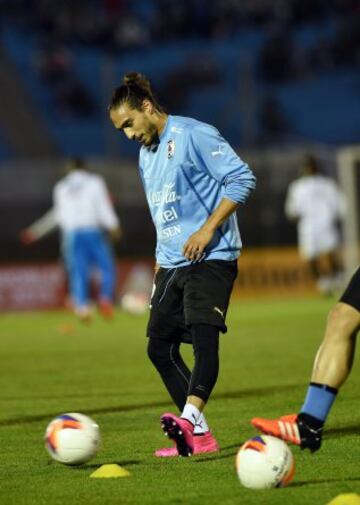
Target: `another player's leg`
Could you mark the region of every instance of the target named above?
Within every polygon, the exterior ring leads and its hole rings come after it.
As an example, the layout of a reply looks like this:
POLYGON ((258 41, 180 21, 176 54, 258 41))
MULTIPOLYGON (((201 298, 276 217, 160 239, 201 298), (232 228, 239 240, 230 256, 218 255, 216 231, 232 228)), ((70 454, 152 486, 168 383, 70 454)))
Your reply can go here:
POLYGON ((116 280, 116 274, 115 265, 111 249, 104 236, 100 232, 95 232, 93 240, 93 254, 95 262, 100 271, 101 277, 99 297, 99 301, 98 305, 100 313, 104 318, 109 320, 113 318, 114 309, 113 308, 113 302, 116 280))
POLYGON ((73 302, 75 314, 84 322, 90 322, 92 315, 89 303, 89 279, 90 261, 86 238, 82 233, 74 233, 74 236, 69 239, 69 253, 71 257, 70 284, 71 295, 73 302))
POLYGON ((320 448, 323 426, 334 402, 338 391, 349 375, 352 367, 356 341, 356 335, 360 325, 360 312, 350 305, 341 302, 336 304, 329 314, 324 339, 316 356, 311 380, 304 403, 298 416, 297 422, 302 432, 301 446, 315 450, 320 448))
POLYGON ((324 270, 324 263, 327 267, 327 262, 325 256, 321 254, 312 257, 309 261, 310 270, 313 278, 316 284, 316 287, 319 293, 326 295, 331 295, 333 286, 332 277, 326 268, 324 270))
POLYGON ((315 282, 318 282, 321 276, 321 271, 319 263, 319 259, 316 257, 311 257, 313 258, 309 258, 308 261, 309 268, 311 275, 315 282))
POLYGON ((327 257, 327 261, 329 268, 331 279, 332 287, 332 291, 335 292, 343 287, 344 283, 344 271, 342 263, 341 258, 337 249, 334 249, 328 253, 327 257))
POLYGON ((66 289, 67 295, 65 301, 65 307, 69 310, 73 311, 74 303, 71 294, 72 265, 70 248, 69 247, 68 232, 63 231, 61 235, 61 243, 60 250, 66 276, 66 289))
POLYGON ((261 431, 278 437, 309 449, 313 452, 319 449, 321 445, 323 427, 336 397, 338 391, 349 375, 352 367, 356 341, 356 334, 360 327, 360 312, 355 307, 339 301, 330 312, 323 341, 318 351, 315 361, 311 380, 304 403, 298 415, 283 416, 279 419, 272 420, 260 418, 254 418, 251 423, 261 431))

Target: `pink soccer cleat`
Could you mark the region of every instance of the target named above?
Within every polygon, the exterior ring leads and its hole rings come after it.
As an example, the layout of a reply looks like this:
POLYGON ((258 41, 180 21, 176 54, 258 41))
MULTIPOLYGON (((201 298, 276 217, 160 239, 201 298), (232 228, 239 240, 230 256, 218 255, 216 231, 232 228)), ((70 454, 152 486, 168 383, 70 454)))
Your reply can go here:
POLYGON ((194 451, 194 439, 193 435, 194 427, 191 422, 190 422, 185 419, 178 417, 171 413, 166 413, 161 416, 161 426, 165 434, 166 435, 175 442, 177 451, 179 456, 187 457, 192 455, 194 451))
POLYGON ((167 447, 159 449, 154 452, 154 455, 157 457, 172 457, 179 456, 178 450, 177 449, 176 444, 172 447, 167 447))
MULTIPOLYGON (((202 435, 197 435, 193 436, 193 441, 194 447, 193 454, 195 455, 197 454, 218 452, 219 448, 218 444, 213 434, 209 431, 208 431, 202 435)), ((174 457, 179 455, 176 445, 174 447, 170 447, 159 449, 154 453, 156 457, 174 457)))

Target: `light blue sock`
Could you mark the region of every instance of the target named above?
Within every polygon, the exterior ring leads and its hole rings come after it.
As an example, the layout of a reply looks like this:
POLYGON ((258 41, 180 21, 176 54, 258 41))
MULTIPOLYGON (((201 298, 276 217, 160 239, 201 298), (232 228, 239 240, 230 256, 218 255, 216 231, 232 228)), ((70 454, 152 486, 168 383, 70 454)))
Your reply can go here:
POLYGON ((309 386, 305 400, 300 412, 310 415, 321 421, 325 422, 331 408, 336 398, 337 393, 337 389, 328 386, 324 384, 313 383, 311 382, 309 386))

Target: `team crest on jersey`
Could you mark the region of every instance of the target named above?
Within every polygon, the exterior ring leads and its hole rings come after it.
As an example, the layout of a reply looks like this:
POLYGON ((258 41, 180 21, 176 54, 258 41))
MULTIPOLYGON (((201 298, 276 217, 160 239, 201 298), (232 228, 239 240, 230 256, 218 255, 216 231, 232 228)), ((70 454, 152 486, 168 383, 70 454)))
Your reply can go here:
POLYGON ((174 156, 175 150, 175 144, 174 140, 169 140, 167 143, 167 155, 168 159, 172 158, 174 156))
POLYGON ((182 134, 183 129, 175 126, 173 126, 170 131, 174 133, 180 134, 181 132, 182 134))

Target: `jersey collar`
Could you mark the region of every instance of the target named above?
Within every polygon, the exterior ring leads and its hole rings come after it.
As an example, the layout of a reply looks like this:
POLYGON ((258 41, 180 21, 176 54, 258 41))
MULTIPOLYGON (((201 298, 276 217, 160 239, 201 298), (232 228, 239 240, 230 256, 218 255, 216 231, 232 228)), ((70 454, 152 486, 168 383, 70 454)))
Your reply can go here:
POLYGON ((160 142, 168 133, 170 129, 171 119, 172 121, 172 116, 170 115, 168 115, 167 120, 166 122, 163 130, 159 137, 160 142))

